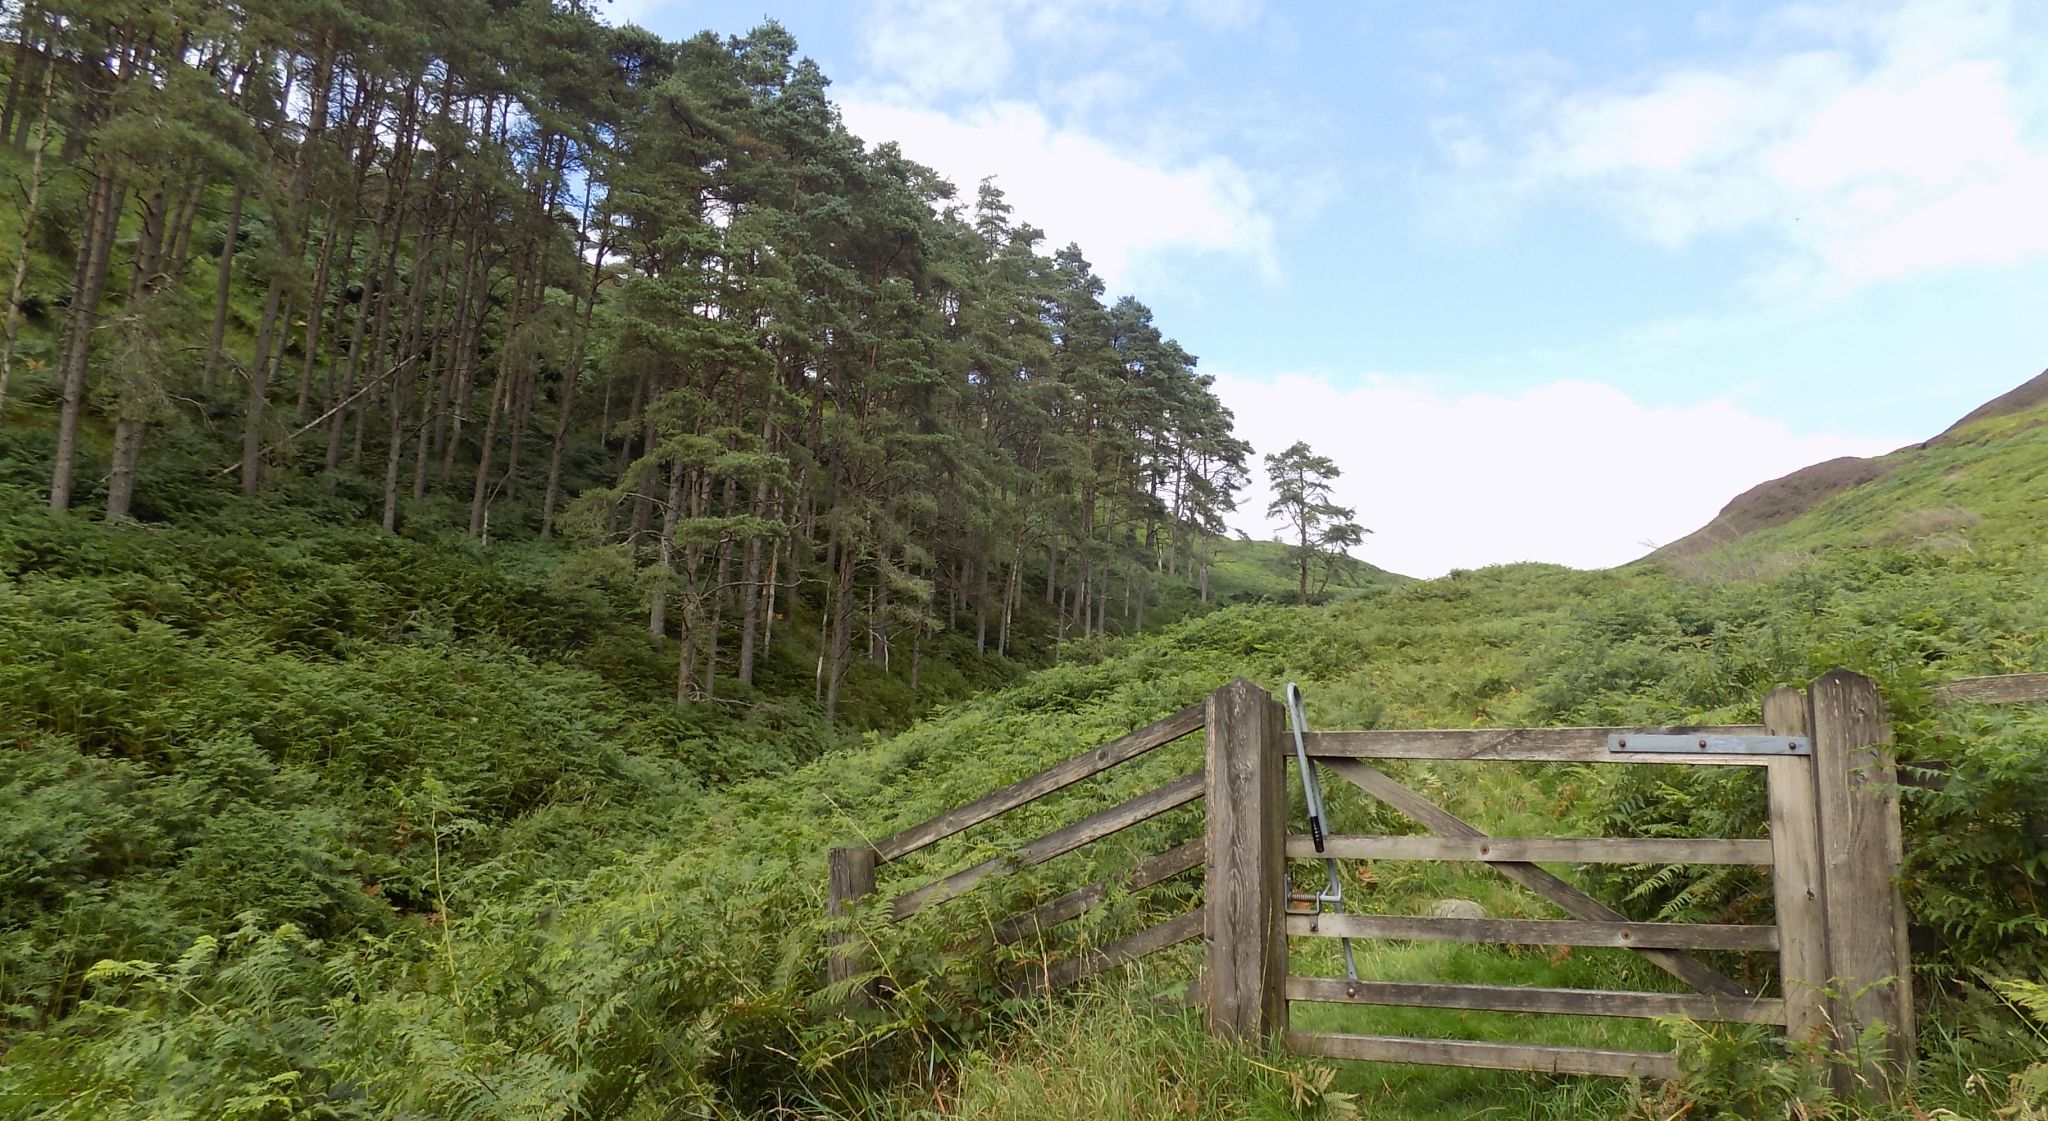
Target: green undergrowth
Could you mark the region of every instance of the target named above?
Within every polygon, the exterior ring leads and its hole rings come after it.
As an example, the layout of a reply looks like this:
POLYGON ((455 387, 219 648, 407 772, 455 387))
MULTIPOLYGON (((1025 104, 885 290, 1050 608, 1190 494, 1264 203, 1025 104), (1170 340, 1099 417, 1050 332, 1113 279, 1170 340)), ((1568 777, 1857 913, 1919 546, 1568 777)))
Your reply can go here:
MULTIPOLYGON (((0 694, 5 1020, 0 1115, 46 1118, 634 1118, 775 1115, 892 1117, 1655 1116, 1844 1111, 1742 1033, 1646 1023, 1303 1006, 1297 1022, 1322 1029, 1649 1047, 1679 1038, 1695 1076, 1676 1091, 1587 1079, 1311 1062, 1208 1041, 1174 997, 1193 975, 1187 947, 1050 1003, 1008 998, 1004 978, 1041 953, 1115 938, 1193 905, 1193 876, 1121 896, 1053 935, 992 949, 985 935, 1001 916, 1199 835, 1198 807, 1187 807, 898 923, 824 917, 825 850, 903 828, 1194 702, 1232 678, 1303 683, 1316 727, 1748 722, 1767 689, 1846 665, 1881 681, 1908 764, 1943 770, 1945 787, 1907 792, 1908 877, 1925 1026, 1917 1104, 1978 1118, 2011 1108, 2048 1049, 1999 983, 2048 978, 2047 710, 1930 708, 1930 685, 1960 674, 2048 669, 2048 585, 2035 543, 1986 537, 1969 550, 1890 545, 1829 549, 1778 578, 1731 585, 1642 570, 1592 573, 1523 565, 1364 588, 1329 608, 1236 605, 1137 639, 1088 645, 1008 688, 947 701, 902 733, 827 734, 799 702, 678 713, 642 681, 644 645, 613 631, 604 591, 563 578, 537 553, 471 557, 462 546, 309 525, 310 492, 160 527, 115 531, 15 512, 0 536, 0 694), (827 935, 847 936, 875 972, 836 987, 822 986, 827 935), (848 1008, 856 984, 888 994, 872 1012, 848 1008)), ((1763 835, 1755 777, 1708 768, 1443 765, 1394 765, 1396 776, 1489 831, 1530 835, 1763 835)), ((883 868, 883 897, 1156 787, 1200 765, 1196 736, 883 868)), ((1673 985, 1621 952, 1373 944, 1360 949, 1367 976, 1659 990, 1673 985)), ((1619 868, 1578 881, 1640 919, 1764 921, 1768 885, 1739 869, 1619 868)), ((1556 914, 1519 889, 1445 865, 1377 863, 1346 872, 1354 908, 1420 914, 1454 898, 1506 917, 1556 914)), ((1332 781, 1333 827, 1350 833, 1411 829, 1332 781)), ((1715 965, 1767 989, 1770 959, 1726 954, 1715 965)), ((1298 943, 1300 970, 1338 974, 1334 945, 1298 943)))

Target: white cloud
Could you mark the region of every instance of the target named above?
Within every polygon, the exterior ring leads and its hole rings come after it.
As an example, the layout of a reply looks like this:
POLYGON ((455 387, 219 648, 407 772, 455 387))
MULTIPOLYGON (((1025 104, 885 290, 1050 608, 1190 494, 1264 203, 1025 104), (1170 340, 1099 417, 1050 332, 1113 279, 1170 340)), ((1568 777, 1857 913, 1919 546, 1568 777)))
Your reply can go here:
POLYGON ((610 25, 638 24, 644 26, 657 14, 681 5, 682 0, 607 0, 596 8, 597 17, 610 25))
MULTIPOLYGON (((1300 439, 1341 466, 1335 497, 1373 531, 1359 555, 1374 564, 1413 576, 1436 576, 1452 568, 1535 560, 1590 568, 1622 564, 1707 523, 1730 498, 1759 483, 1833 456, 1882 454, 1908 441, 1868 436, 1793 433, 1782 423, 1722 400, 1680 407, 1645 406, 1611 385, 1570 379, 1507 394, 1448 394, 1415 380, 1374 377, 1349 390, 1307 375, 1287 375, 1269 383, 1225 374, 1217 379, 1216 392, 1237 417, 1237 430, 1263 457, 1300 439)), ((1270 537, 1262 470, 1254 469, 1256 484, 1232 522, 1255 537, 1270 537)))
POLYGON ((1263 0, 873 0, 862 24, 862 46, 869 68, 914 101, 927 101, 952 94, 985 95, 1001 89, 1015 67, 1018 40, 1028 51, 1066 60, 1103 54, 1113 57, 1112 71, 1129 65, 1134 36, 1117 33, 1120 17, 1187 18, 1212 31, 1241 31, 1254 25, 1263 13, 1263 0))
POLYGON ((1275 272, 1274 226, 1249 175, 1229 158, 1157 159, 1086 131, 1058 126, 1036 104, 1001 100, 959 113, 850 98, 840 106, 849 129, 869 142, 898 141, 908 156, 942 171, 969 199, 980 178, 993 175, 1022 220, 1046 229, 1052 247, 1076 241, 1107 282, 1120 291, 1167 281, 1168 255, 1178 252, 1217 253, 1245 258, 1269 276, 1275 272))
POLYGON ((951 93, 988 93, 1000 87, 1010 76, 1014 60, 1005 5, 977 0, 882 0, 874 5, 863 26, 862 44, 867 63, 901 91, 920 100, 951 93))
POLYGON ((1802 40, 1741 61, 1667 69, 1626 85, 1561 93, 1540 92, 1498 123, 1497 136, 1476 134, 1465 119, 1439 123, 1439 144, 1453 164, 1508 204, 1548 195, 1588 196, 1648 241, 1677 249, 1707 234, 1760 230, 1775 234, 1784 248, 1757 277, 1765 294, 1837 294, 1866 285, 1957 267, 2010 265, 2048 254, 2048 109, 2040 79, 2044 45, 2002 0, 1908 0, 1898 3, 1801 6, 1768 20, 1770 36, 1802 40))
POLYGON ((1158 291, 1178 284, 1173 257, 1185 253, 1218 254, 1243 260, 1268 279, 1277 274, 1274 197, 1238 160, 1218 154, 1182 112, 1136 112, 1151 79, 1182 69, 1172 38, 1142 25, 1192 21, 1213 31, 1238 33, 1261 17, 1261 0, 875 0, 860 25, 866 71, 842 94, 841 109, 850 130, 871 143, 894 140, 910 157, 940 170, 968 199, 979 180, 991 176, 1010 199, 1018 219, 1046 230, 1049 249, 1077 242, 1112 289, 1158 291))

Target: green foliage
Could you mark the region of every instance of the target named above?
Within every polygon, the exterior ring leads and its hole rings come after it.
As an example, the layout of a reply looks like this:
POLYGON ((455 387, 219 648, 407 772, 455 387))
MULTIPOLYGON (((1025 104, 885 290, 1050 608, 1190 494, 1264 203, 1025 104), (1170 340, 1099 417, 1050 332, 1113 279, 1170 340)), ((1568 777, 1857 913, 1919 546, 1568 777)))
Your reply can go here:
MULTIPOLYGON (((1281 1063, 1214 1044, 1152 998, 1187 979, 1187 957, 1160 957, 1135 988, 1112 982, 1053 1005, 1006 1000, 997 981, 1026 958, 1125 935, 1191 903, 1191 882, 1121 896, 1043 942, 992 949, 963 933, 1197 835, 1196 810, 1182 810, 902 923, 823 917, 824 849, 909 825, 1197 700, 1232 677, 1305 684, 1316 727, 1752 721, 1762 693, 1841 663, 1881 680, 1907 765, 1947 780, 1905 792, 1923 1029, 1915 1105, 1968 1117, 2029 1117, 2048 1047, 2026 1010, 2039 991, 1986 979, 2044 977, 2042 716, 2030 710, 1932 709, 1928 686, 1951 675, 2048 667, 2048 589, 2032 545, 1987 540, 1972 552, 1893 545, 1828 550, 1771 579, 1723 585, 1641 569, 1589 574, 1530 564, 1364 588, 1321 610, 1242 602, 1135 639, 1067 642, 1057 664, 1014 683, 963 635, 933 637, 916 698, 901 675, 857 658, 845 709, 884 723, 940 698, 932 717, 893 736, 829 730, 811 699, 817 604, 799 599, 756 688, 719 705, 674 706, 668 656, 627 623, 634 606, 601 558, 355 529, 362 496, 329 478, 234 503, 195 501, 171 524, 116 529, 38 513, 24 495, 0 522, 0 991, 6 1013, 0 1109, 20 1117, 320 1117, 1005 1116, 1021 1112, 1251 1115, 1538 1116, 1857 1114, 1825 1093, 1801 1059, 1761 1054, 1743 1031, 1399 1010, 1302 1010, 1321 1027, 1640 1046, 1680 1039, 1689 1077, 1661 1098, 1624 1086, 1511 1074, 1281 1063), (853 1012, 820 979, 830 934, 858 938, 891 1000, 853 1012)), ((1401 778, 1499 834, 1759 835, 1762 801, 1752 777, 1712 769, 1505 767, 1409 763, 1401 778)), ((1199 747, 1185 741, 883 869, 883 894, 981 859, 1194 768, 1199 747)), ((1658 989, 1669 982, 1626 956, 1471 947, 1379 947, 1361 960, 1385 977, 1658 989)), ((1753 921, 1769 908, 1763 881, 1740 869, 1627 868, 1582 881, 1631 916, 1753 921)), ((1361 906, 1411 914, 1456 897, 1509 917, 1550 915, 1542 901, 1457 866, 1372 864, 1352 881, 1361 906)), ((1408 828, 1360 799, 1335 797, 1333 828, 1373 833, 1408 828)), ((1767 960, 1725 966, 1768 986, 1767 960)), ((1273 582, 1272 556, 1250 548, 1245 562, 1273 582)))
POLYGON ((930 1107, 910 1115, 995 1121, 1087 1121, 1107 1117, 1144 1121, 1186 1118, 1345 1121, 1362 1115, 1352 1094, 1335 1088, 1333 1068, 1274 1056, 1255 1056, 1219 1042, 1202 1031, 1198 1013, 1144 1001, 1133 988, 1092 992, 1069 1004, 1027 1011, 1019 1028, 993 1049, 971 1052, 960 1061, 952 1084, 935 1093, 930 1107))

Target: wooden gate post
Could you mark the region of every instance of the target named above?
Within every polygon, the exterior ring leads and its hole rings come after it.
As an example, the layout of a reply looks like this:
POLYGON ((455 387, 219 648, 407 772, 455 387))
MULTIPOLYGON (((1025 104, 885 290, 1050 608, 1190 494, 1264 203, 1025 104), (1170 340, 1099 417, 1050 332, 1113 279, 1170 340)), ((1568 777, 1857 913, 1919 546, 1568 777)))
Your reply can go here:
POLYGON ((1809 725, 1812 736, 1829 972, 1839 999, 1835 1032, 1840 1043, 1853 1043, 1865 1029, 1878 1025, 1888 1033, 1883 1052, 1860 1072, 1863 1082, 1875 1088, 1889 1088, 1893 1074, 1904 1075, 1915 1051, 1907 916, 1897 882, 1904 856, 1896 770, 1890 749, 1891 733, 1881 696, 1871 679, 1837 668, 1809 687, 1809 725))
MULTIPOLYGON (((850 912, 852 904, 874 892, 876 885, 877 853, 873 847, 864 845, 856 847, 834 847, 828 854, 828 915, 839 918, 850 912)), ((827 936, 831 952, 827 962, 827 984, 842 982, 863 972, 868 966, 854 947, 855 939, 843 932, 827 936)), ((857 1006, 867 1006, 870 1002, 866 991, 854 993, 850 1002, 857 1006)))
MULTIPOLYGON (((1811 756, 1772 757, 1765 768, 1773 862, 1771 874, 1775 898, 1775 920, 1780 932, 1779 964, 1788 1036, 1795 1041, 1833 1044, 1828 996, 1830 985, 1814 760, 1811 756)), ((1808 736, 1808 698, 1802 690, 1787 687, 1775 690, 1763 700, 1763 722, 1768 736, 1808 736)))
POLYGON ((1208 697, 1205 763, 1205 1004, 1207 1024, 1212 1034, 1248 1040, 1269 1040, 1285 1029, 1287 1007, 1284 995, 1287 949, 1284 926, 1285 882, 1285 761, 1281 753, 1282 707, 1265 691, 1242 677, 1208 697))

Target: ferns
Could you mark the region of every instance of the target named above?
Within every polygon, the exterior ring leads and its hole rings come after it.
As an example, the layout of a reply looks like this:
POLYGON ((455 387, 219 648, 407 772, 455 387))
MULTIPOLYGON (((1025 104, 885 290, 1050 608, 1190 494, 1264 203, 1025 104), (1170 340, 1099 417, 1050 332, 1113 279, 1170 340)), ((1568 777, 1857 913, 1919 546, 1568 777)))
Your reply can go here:
MULTIPOLYGON (((774 1112, 1009 1115, 1083 1085, 1121 1094, 1144 1076, 1170 1101, 1219 1116, 1342 1110, 1347 1086, 1295 1064, 1268 1071, 1098 994, 1072 1006, 1003 1001, 997 978, 1040 946, 987 947, 991 921, 1197 835, 1195 810, 1181 811, 901 924, 823 918, 823 849, 889 832, 1194 701, 1233 676, 1305 681, 1319 728, 1751 720, 1763 690, 1839 661, 1883 677, 1904 755, 1947 776, 1943 789, 1908 791, 1909 906, 1935 940, 1917 951, 1934 1022, 1960 1058, 1994 1067, 2002 1109, 2007 1074, 2029 1069, 2019 1010, 2041 1011, 2025 986, 1994 1004, 1969 967, 2017 978, 2048 975, 2048 718, 2037 712, 1932 712, 1924 686, 1940 674, 2048 667, 2048 586, 2026 558, 1834 556, 1770 583, 1716 589, 1640 572, 1582 573, 1524 565, 1385 590, 1321 611, 1240 605, 1064 665, 856 749, 796 700, 686 714, 638 692, 645 642, 609 632, 602 581, 576 585, 450 547, 335 529, 266 498, 144 533, 10 511, 0 525, 0 1046, 0 1115, 39 1118, 657 1118, 774 1112), (895 998, 875 1011, 852 1011, 819 981, 829 933, 855 934, 895 998), (1082 1025, 1106 1024, 1105 1043, 1064 1064, 1082 1025)), ((1762 836, 1764 799, 1754 776, 1718 768, 1492 768, 1415 764, 1402 777, 1474 821, 1516 830, 1595 835, 1762 836)), ((885 885, 949 871, 1192 769, 1200 748, 1191 738, 889 868, 885 885)), ((1682 921, 1766 922, 1769 881, 1748 868, 1611 868, 1588 883, 1632 916, 1682 921)), ((1109 940, 1189 905, 1191 881, 1114 898, 1048 946, 1109 940)), ((1464 880, 1371 867, 1375 904, 1425 906, 1464 880)), ((1337 826, 1382 834, 1406 827, 1363 799, 1332 797, 1337 826)), ((1754 1089, 1798 1101, 1803 1083, 1754 1089)))

